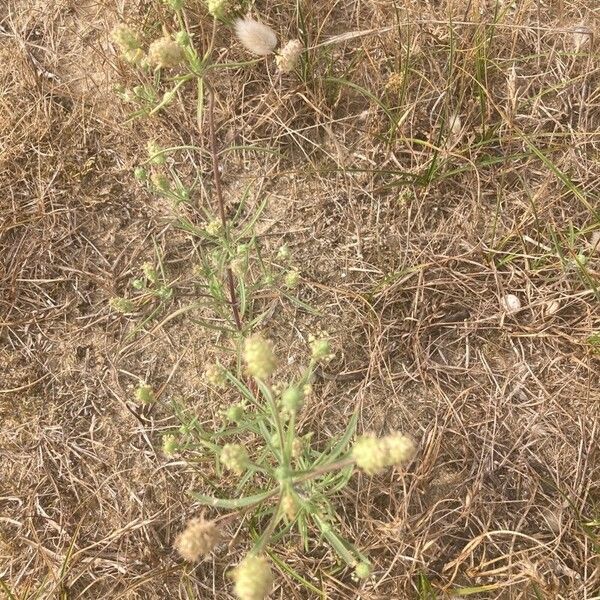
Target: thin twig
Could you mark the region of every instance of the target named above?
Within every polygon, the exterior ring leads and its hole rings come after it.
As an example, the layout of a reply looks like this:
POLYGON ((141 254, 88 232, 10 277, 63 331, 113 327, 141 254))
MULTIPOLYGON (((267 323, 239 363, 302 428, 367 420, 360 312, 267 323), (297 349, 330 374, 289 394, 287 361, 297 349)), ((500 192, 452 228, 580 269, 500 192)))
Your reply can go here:
MULTIPOLYGON (((214 182, 220 217, 225 235, 227 235, 227 221, 222 191, 221 178, 218 152, 216 135, 214 123, 214 92, 211 86, 207 85, 209 96, 209 112, 208 117, 214 182)), ((231 268, 227 266, 226 271, 226 277, 229 290, 230 302, 235 323, 238 331, 242 332, 242 322, 239 310, 235 289, 234 277, 231 268)))

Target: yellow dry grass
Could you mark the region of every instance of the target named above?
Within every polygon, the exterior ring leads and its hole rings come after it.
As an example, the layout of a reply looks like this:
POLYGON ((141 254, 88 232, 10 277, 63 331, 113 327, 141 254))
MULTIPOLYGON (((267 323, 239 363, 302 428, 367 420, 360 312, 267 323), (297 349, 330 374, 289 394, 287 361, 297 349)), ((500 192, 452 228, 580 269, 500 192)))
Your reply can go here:
MULTIPOLYGON (((303 274, 300 297, 323 313, 317 318, 267 295, 261 301, 284 364, 298 364, 307 332, 325 327, 335 340, 337 357, 319 383, 301 426, 320 444, 340 431, 358 405, 361 431, 403 430, 419 441, 419 454, 407 472, 355 478, 338 499, 343 531, 374 559, 374 579, 358 584, 317 538, 307 553, 293 539, 274 549, 275 556, 311 583, 311 590, 280 567, 274 598, 434 599, 470 593, 477 598, 590 600, 600 594, 599 368, 600 326, 600 104, 597 5, 592 0, 524 2, 374 0, 260 2, 254 8, 285 39, 301 36, 309 45, 304 78, 277 75, 271 62, 226 72, 215 81, 219 145, 272 148, 277 154, 240 149, 223 155, 223 175, 229 208, 250 184, 249 210, 269 199, 259 224, 260 244, 266 254, 287 241, 303 274), (501 301, 508 292, 520 298, 522 310, 506 315, 501 301), (573 33, 582 22, 591 35, 573 33)), ((228 572, 248 547, 235 522, 214 555, 194 568, 183 564, 171 547, 177 534, 198 511, 187 491, 214 492, 211 467, 199 455, 169 460, 160 453, 161 434, 177 424, 165 406, 139 409, 131 393, 138 379, 151 380, 163 401, 178 397, 208 427, 233 396, 209 397, 200 379, 204 363, 218 355, 213 336, 183 316, 132 340, 133 319, 109 311, 108 298, 125 293, 144 261, 159 255, 175 284, 167 317, 194 300, 194 243, 169 227, 167 206, 134 182, 132 172, 149 140, 208 148, 206 131, 198 132, 191 91, 184 88, 171 111, 143 122, 126 123, 127 109, 113 91, 113 85, 135 86, 137 75, 113 54, 107 32, 123 16, 153 39, 169 13, 158 3, 103 0, 7 0, 0 5, 0 577, 8 598, 230 598, 228 572)), ((186 214, 194 221, 211 201, 209 154, 189 151, 177 156, 182 170, 205 178, 186 214)), ((213 28, 199 0, 189 1, 187 13, 199 46, 207 44, 213 28)), ((217 36, 217 56, 231 62, 247 58, 223 26, 217 36)))

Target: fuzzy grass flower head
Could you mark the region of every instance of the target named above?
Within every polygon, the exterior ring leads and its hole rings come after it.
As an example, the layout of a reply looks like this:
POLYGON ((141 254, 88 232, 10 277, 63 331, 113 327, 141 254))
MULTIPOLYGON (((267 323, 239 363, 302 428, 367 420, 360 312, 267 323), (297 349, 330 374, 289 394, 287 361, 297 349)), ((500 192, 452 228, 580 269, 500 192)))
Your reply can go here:
POLYGON ((214 363, 207 366, 204 372, 204 377, 207 382, 212 386, 216 388, 222 388, 226 386, 227 380, 226 374, 224 368, 218 364, 214 363))
POLYGON ((294 289, 298 287, 300 280, 300 273, 298 269, 294 267, 287 272, 284 277, 284 285, 289 289, 294 289))
POLYGON ((148 384, 141 381, 135 391, 135 397, 137 401, 143 404, 149 404, 154 403, 156 399, 152 387, 148 384))
POLYGON ((387 436, 383 439, 387 454, 387 462, 389 466, 399 465, 407 462, 412 459, 416 450, 414 442, 408 437, 398 433, 387 436))
POLYGON ((241 475, 247 468, 249 464, 249 457, 245 447, 240 444, 227 444, 222 447, 220 457, 221 461, 226 468, 238 475, 241 475))
POLYGON ((226 419, 232 422, 239 423, 244 418, 245 412, 245 408, 244 404, 240 403, 241 404, 236 404, 231 406, 225 411, 225 415, 226 419))
POLYGON ((184 56, 181 46, 169 36, 165 36, 154 41, 150 46, 148 52, 148 60, 149 64, 154 66, 159 69, 162 68, 170 68, 178 66, 183 60, 184 56))
POLYGON ((250 52, 259 56, 267 56, 273 52, 277 44, 277 37, 274 31, 268 26, 251 18, 247 17, 243 19, 237 19, 234 24, 235 32, 238 39, 243 46, 250 52))
POLYGON ((136 34, 130 27, 122 23, 114 27, 111 33, 111 38, 116 45, 124 52, 133 51, 137 50, 141 48, 141 44, 140 44, 136 34))
POLYGON ((414 456, 415 450, 414 442, 409 438, 399 433, 395 433, 381 438, 369 434, 361 437, 356 442, 352 451, 352 457, 354 458, 356 465, 366 473, 370 475, 383 471, 387 467, 395 466, 407 462, 414 456))
POLYGON ((203 517, 191 519, 185 528, 177 537, 174 545, 176 550, 183 559, 189 562, 196 562, 201 558, 208 555, 214 548, 218 542, 220 537, 220 533, 214 521, 206 521, 203 517))
POLYGON ((254 335, 245 340, 244 347, 244 358, 248 372, 252 375, 260 379, 267 379, 274 371, 276 367, 276 362, 273 350, 273 343, 259 335, 254 335))
POLYGON ((229 11, 231 7, 231 0, 206 0, 207 7, 208 13, 216 19, 221 19, 225 17, 229 11))
POLYGON ((358 579, 366 579, 370 576, 372 569, 369 563, 365 562, 359 562, 355 568, 354 573, 358 579))
POLYGON ((366 435, 359 438, 353 447, 352 454, 357 466, 367 474, 372 475, 382 471, 388 466, 387 461, 387 449, 380 439, 373 435, 366 435))
POLYGON ((323 362, 325 363, 331 361, 335 355, 332 351, 329 337, 326 332, 322 332, 317 336, 310 334, 309 337, 309 345, 311 349, 311 355, 312 359, 318 362, 323 362))
POLYGON ((151 175, 150 179, 153 186, 158 190, 165 193, 169 192, 171 188, 170 180, 162 173, 157 171, 153 171, 151 175))
POLYGON ((286 492, 281 499, 281 509, 288 519, 288 520, 293 521, 297 515, 298 511, 298 504, 296 500, 292 494, 286 492))
POLYGON ((165 455, 169 457, 174 455, 177 451, 178 447, 178 443, 177 438, 174 434, 165 434, 162 439, 162 450, 165 455))
POLYGON ((268 560, 263 556, 248 555, 242 561, 233 571, 233 578, 235 586, 235 592, 240 600, 263 600, 268 596, 272 589, 273 583, 273 576, 268 560))
POLYGON ((304 401, 304 395, 303 391, 299 388, 295 386, 291 386, 284 391, 281 396, 281 402, 284 409, 290 412, 298 412, 302 408, 304 401))
POLYGON ((204 229, 207 234, 212 237, 218 237, 221 233, 223 229, 222 221, 216 219, 209 222, 205 225, 204 229))
POLYGON ((277 259, 281 260, 282 261, 286 261, 290 260, 291 256, 291 252, 287 244, 283 244, 285 245, 280 246, 277 253, 277 259))
POLYGON ((135 310, 135 306, 133 302, 129 299, 121 297, 114 297, 109 300, 109 304, 111 308, 117 312, 124 314, 133 312, 135 310))
POLYGON ((303 44, 299 40, 295 39, 287 42, 275 57, 277 66, 280 72, 285 73, 290 73, 295 69, 297 65, 304 48, 303 44))

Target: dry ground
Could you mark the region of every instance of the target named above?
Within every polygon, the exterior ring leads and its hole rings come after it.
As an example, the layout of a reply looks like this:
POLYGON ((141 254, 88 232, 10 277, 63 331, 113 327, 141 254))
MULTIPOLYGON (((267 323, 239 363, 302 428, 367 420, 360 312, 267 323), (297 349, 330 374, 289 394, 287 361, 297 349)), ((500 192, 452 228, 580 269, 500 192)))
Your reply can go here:
MULTIPOLYGON (((309 46, 306 77, 278 76, 269 62, 230 71, 216 82, 219 144, 276 148, 277 156, 237 149, 226 156, 223 173, 229 206, 251 182, 250 206, 269 200, 259 224, 261 247, 266 256, 286 240, 304 277, 298 296, 322 312, 317 318, 268 293, 260 302, 272 311, 263 329, 276 339, 283 364, 293 364, 304 355, 303 337, 314 328, 326 328, 335 338, 337 357, 329 368, 333 376, 319 383, 302 428, 315 431, 315 444, 340 431, 356 406, 360 407, 360 430, 403 429, 419 441, 419 454, 406 472, 369 478, 356 476, 338 501, 344 529, 375 561, 374 580, 358 585, 318 540, 307 554, 292 541, 274 551, 328 598, 443 598, 470 591, 478 598, 590 599, 600 595, 599 366, 600 223, 600 65, 597 36, 573 33, 580 23, 597 32, 600 11, 595 0, 498 2, 378 0, 259 2, 254 7, 286 40, 303 28, 309 46), (521 311, 507 315, 500 301, 507 292, 520 297, 521 311), (364 32, 321 45, 347 32, 364 32)), ((115 85, 135 86, 136 76, 113 52, 106 33, 123 15, 152 39, 166 10, 156 3, 109 0, 3 0, 0 9, 0 574, 8 598, 229 598, 227 572, 248 545, 241 537, 195 568, 183 565, 171 548, 175 534, 196 511, 188 490, 214 491, 201 461, 169 460, 160 452, 161 434, 176 424, 165 400, 177 397, 208 426, 231 397, 210 397, 200 379, 203 363, 216 355, 214 336, 182 317, 147 335, 130 336, 140 317, 118 315, 107 307, 111 296, 128 295, 142 263, 160 256, 175 289, 165 316, 194 300, 193 241, 170 227, 168 206, 136 183, 131 175, 149 139, 157 137, 165 144, 208 144, 193 120, 191 90, 183 89, 170 115, 126 124, 127 109, 113 91, 115 85), (150 410, 136 407, 131 390, 140 377, 161 389, 161 403, 150 410)), ((207 179, 187 211, 197 221, 197 206, 211 203, 210 164, 205 155, 189 153, 175 159, 207 179)), ((281 569, 274 598, 318 598, 281 569)), ((211 35, 210 20, 196 0, 186 11, 201 46, 211 35)), ((246 59, 223 26, 217 41, 221 60, 246 59)))

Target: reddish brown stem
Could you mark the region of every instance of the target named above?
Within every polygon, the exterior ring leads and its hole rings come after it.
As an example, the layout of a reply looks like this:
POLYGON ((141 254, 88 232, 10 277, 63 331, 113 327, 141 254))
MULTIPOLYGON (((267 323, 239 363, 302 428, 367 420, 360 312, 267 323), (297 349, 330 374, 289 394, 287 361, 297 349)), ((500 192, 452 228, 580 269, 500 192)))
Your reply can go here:
MULTIPOLYGON (((208 115, 210 139, 212 161, 215 192, 222 224, 224 235, 228 235, 226 214, 222 191, 220 168, 218 154, 217 141, 214 120, 214 92, 210 86, 207 86, 209 94, 209 108, 208 115)), ((227 266, 226 271, 227 284, 229 291, 229 300, 232 310, 234 320, 238 331, 242 332, 242 322, 235 290, 235 284, 233 274, 231 268, 227 266)))

